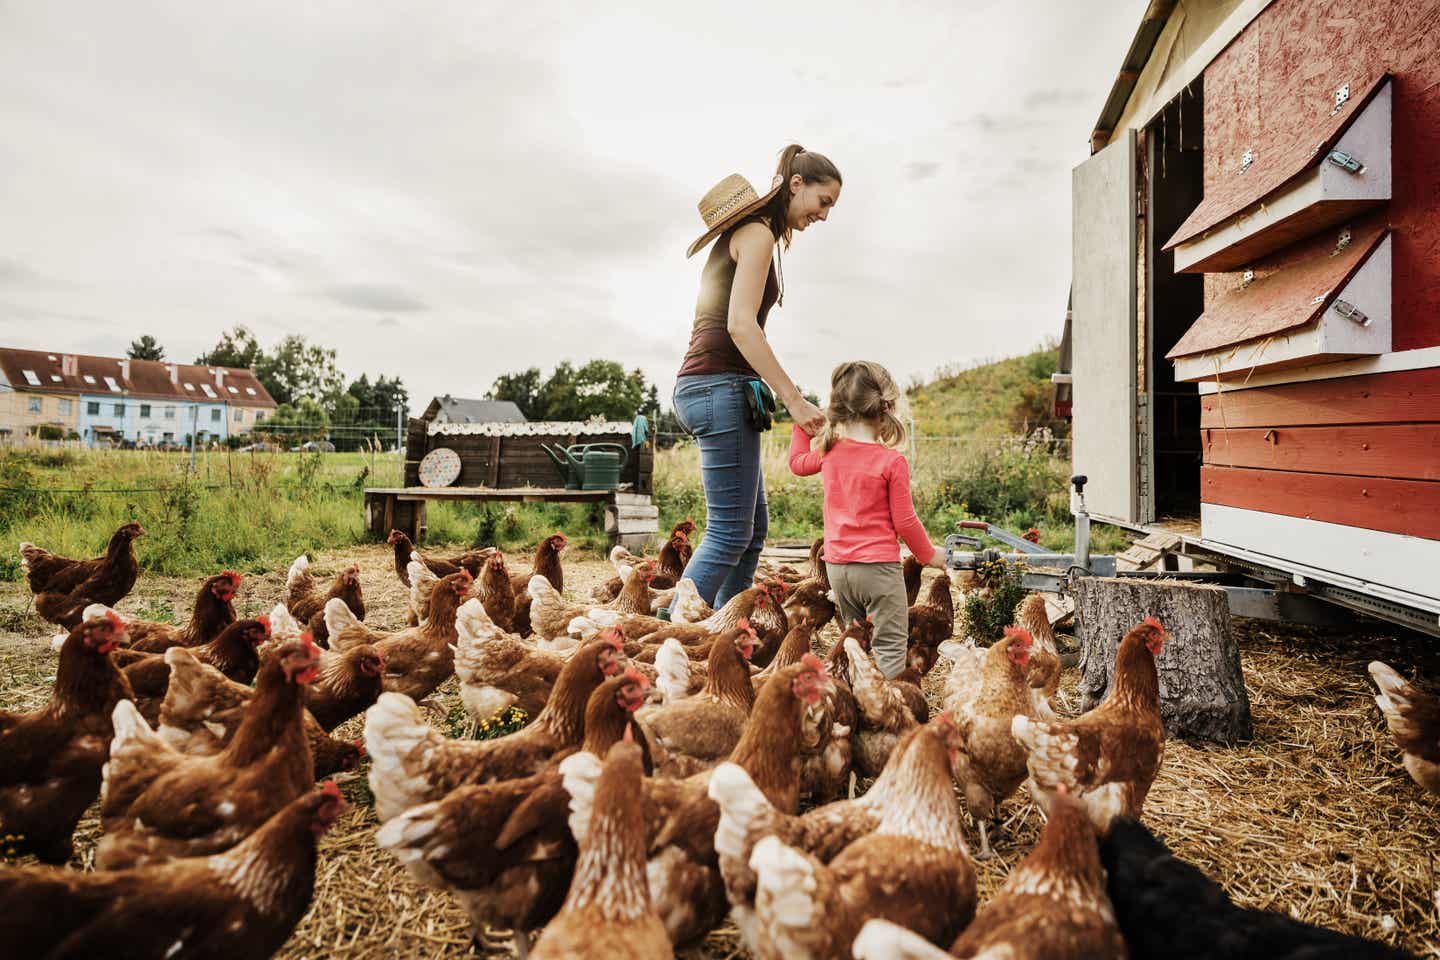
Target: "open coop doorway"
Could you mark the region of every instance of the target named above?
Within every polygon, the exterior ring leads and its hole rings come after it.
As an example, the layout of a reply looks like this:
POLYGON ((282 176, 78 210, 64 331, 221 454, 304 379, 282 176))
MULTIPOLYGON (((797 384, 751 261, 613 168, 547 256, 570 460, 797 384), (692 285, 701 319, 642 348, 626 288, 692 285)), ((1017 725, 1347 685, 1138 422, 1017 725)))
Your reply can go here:
POLYGON ((1142 428, 1153 456, 1148 458, 1149 477, 1141 476, 1143 518, 1168 525, 1198 528, 1200 509, 1200 469, 1202 462, 1199 395, 1196 384, 1175 382, 1173 365, 1164 357, 1204 310, 1204 274, 1174 273, 1173 254, 1161 248, 1202 200, 1204 183, 1203 105, 1202 78, 1197 78, 1146 127, 1144 192, 1149 199, 1145 233, 1145 334, 1142 344, 1146 422, 1142 428))

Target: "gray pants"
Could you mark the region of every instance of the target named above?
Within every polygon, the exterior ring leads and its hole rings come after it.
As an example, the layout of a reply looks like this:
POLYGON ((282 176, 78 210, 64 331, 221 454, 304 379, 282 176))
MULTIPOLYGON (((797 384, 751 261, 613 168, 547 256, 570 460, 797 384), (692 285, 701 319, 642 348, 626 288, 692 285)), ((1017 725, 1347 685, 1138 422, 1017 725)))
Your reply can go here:
POLYGON ((908 641, 908 612, 906 592, 900 562, 880 563, 827 563, 829 578, 838 604, 842 630, 855 620, 868 616, 874 624, 872 651, 875 662, 887 678, 893 678, 905 670, 908 641))

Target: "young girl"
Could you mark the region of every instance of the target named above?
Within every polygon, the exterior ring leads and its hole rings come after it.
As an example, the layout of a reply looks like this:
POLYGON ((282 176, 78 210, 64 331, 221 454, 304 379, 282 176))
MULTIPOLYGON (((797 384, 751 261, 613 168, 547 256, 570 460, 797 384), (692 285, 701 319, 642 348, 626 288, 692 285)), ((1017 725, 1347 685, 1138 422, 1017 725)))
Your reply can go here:
POLYGON ((843 623, 869 615, 875 626, 873 650, 877 665, 889 679, 904 671, 908 639, 908 610, 896 534, 922 564, 944 570, 945 553, 933 546, 915 512, 911 496, 908 462, 895 448, 903 444, 908 433, 898 414, 901 397, 891 375, 880 365, 866 360, 842 363, 834 369, 826 423, 815 438, 814 450, 809 436, 796 424, 791 435, 790 467, 797 476, 822 475, 824 495, 824 556, 843 623))

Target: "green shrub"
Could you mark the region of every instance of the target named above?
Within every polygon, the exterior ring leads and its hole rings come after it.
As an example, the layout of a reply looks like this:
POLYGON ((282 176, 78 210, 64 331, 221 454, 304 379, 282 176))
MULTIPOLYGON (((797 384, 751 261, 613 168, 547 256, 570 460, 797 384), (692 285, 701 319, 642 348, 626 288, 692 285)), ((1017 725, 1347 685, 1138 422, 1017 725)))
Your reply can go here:
POLYGON ((1015 608, 1025 597, 1027 592, 1021 584, 1021 565, 997 560, 980 566, 976 572, 980 582, 989 587, 988 596, 982 595, 987 591, 973 590, 966 594, 964 605, 964 617, 970 634, 978 641, 983 640, 996 641, 1002 637, 1004 627, 1013 625, 1015 608))

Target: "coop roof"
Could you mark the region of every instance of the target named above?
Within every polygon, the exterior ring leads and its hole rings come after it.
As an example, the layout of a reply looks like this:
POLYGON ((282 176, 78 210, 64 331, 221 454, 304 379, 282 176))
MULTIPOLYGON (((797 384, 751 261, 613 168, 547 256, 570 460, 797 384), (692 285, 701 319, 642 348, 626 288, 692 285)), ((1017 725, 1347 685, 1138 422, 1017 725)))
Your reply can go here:
POLYGON ((421 419, 434 422, 443 414, 445 420, 460 424, 524 423, 527 419, 515 402, 463 398, 446 395, 433 398, 421 419))
POLYGON ((593 420, 589 421, 557 421, 472 423, 430 422, 427 427, 427 435, 473 435, 503 437, 514 436, 557 436, 614 434, 629 437, 633 430, 633 423, 593 420))

